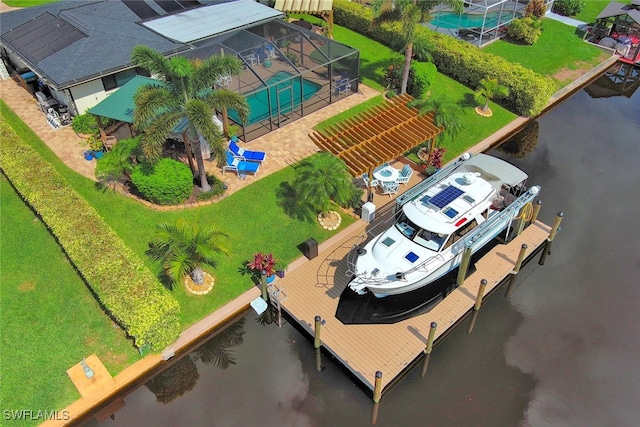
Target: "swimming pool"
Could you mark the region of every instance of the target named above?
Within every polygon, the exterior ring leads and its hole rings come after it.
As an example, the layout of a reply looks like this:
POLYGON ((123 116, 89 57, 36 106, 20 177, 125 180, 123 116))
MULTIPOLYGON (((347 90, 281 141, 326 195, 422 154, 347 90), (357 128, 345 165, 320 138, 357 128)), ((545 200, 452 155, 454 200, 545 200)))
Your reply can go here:
MULTIPOLYGON (((442 28, 448 28, 452 29, 457 28, 471 28, 482 27, 484 16, 483 14, 465 14, 459 15, 453 12, 437 12, 433 14, 433 18, 429 23, 435 26, 442 28)), ((496 27, 500 24, 508 23, 512 19, 513 15, 511 12, 503 12, 498 23, 500 12, 491 12, 486 14, 485 28, 491 28, 496 27)), ((519 17, 518 13, 515 17, 519 17)))
MULTIPOLYGON (((248 121, 244 124, 249 125, 264 120, 270 117, 291 112, 291 110, 310 98, 320 90, 322 85, 302 78, 302 94, 298 79, 290 79, 295 75, 284 71, 279 71, 267 80, 266 83, 270 87, 261 89, 245 96, 250 110, 248 121)), ((236 110, 230 110, 229 115, 235 122, 240 123, 236 110)))

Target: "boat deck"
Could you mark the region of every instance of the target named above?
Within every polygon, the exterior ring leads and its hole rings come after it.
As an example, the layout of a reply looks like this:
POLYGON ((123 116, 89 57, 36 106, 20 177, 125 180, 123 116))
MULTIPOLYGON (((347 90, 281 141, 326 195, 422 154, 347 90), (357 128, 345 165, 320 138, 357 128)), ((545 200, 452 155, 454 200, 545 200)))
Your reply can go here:
MULTIPOLYGON (((277 280, 275 284, 287 297, 282 303, 283 310, 308 333, 313 337, 315 325, 315 315, 322 318, 321 334, 322 346, 329 352, 366 387, 373 391, 376 371, 382 371, 382 390, 393 383, 424 351, 431 322, 437 322, 436 342, 473 308, 481 279, 486 279, 488 283, 485 292, 485 298, 509 275, 515 264, 522 244, 528 244, 527 255, 531 254, 544 243, 549 235, 550 227, 538 221, 528 226, 521 234, 506 245, 499 244, 475 264, 476 270, 468 276, 463 285, 456 289, 427 313, 393 324, 345 325, 336 318, 335 314, 339 299, 351 276, 347 271, 346 255, 373 224, 357 221, 342 233, 339 240, 322 245, 318 256, 311 261, 304 258, 281 279, 277 280)), ((381 214, 374 222, 385 221, 381 214)))

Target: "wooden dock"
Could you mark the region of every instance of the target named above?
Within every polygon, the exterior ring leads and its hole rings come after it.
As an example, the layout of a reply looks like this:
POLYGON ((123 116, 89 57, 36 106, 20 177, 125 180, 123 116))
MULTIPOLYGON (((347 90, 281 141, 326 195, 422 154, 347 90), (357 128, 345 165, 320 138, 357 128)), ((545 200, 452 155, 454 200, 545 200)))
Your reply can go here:
POLYGON ((436 342, 473 309, 482 278, 487 280, 485 298, 511 273, 517 260, 522 244, 528 244, 527 256, 535 252, 548 239, 551 228, 538 221, 528 226, 521 234, 505 245, 499 244, 475 264, 476 270, 466 278, 464 284, 456 289, 427 313, 393 324, 344 325, 335 315, 340 295, 347 285, 351 276, 347 272, 346 255, 362 238, 370 224, 358 220, 335 239, 320 247, 319 256, 310 261, 304 258, 281 279, 277 279, 276 286, 284 290, 287 297, 282 303, 282 309, 301 327, 313 337, 316 315, 322 318, 321 334, 322 346, 330 353, 366 387, 373 391, 377 371, 382 372, 382 390, 391 385, 424 354, 431 322, 437 322, 435 338, 436 342))

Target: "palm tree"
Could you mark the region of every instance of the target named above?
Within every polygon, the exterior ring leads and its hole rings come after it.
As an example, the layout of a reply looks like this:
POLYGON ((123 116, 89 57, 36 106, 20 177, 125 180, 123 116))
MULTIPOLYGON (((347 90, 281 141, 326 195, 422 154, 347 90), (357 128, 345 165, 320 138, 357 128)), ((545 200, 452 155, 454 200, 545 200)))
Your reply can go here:
POLYGON ((188 142, 195 156, 199 172, 201 190, 205 192, 211 189, 207 181, 199 138, 199 134, 210 144, 213 154, 217 157, 219 167, 225 163, 225 146, 222 135, 211 118, 217 108, 224 111, 229 108, 235 109, 243 122, 249 114, 246 99, 240 94, 223 89, 213 90, 215 80, 224 75, 239 74, 241 65, 238 57, 225 55, 211 57, 203 61, 197 60, 190 60, 182 56, 166 58, 159 52, 146 46, 136 46, 132 53, 132 62, 164 80, 162 85, 146 85, 139 88, 135 96, 134 126, 144 132, 142 145, 145 153, 150 159, 154 160, 160 157, 165 140, 170 131, 185 117, 188 121, 188 142))
POLYGON ((409 107, 418 109, 418 114, 423 115, 433 111, 434 113, 434 124, 440 128, 444 128, 444 131, 437 136, 435 141, 431 141, 429 151, 429 155, 427 163, 429 165, 436 146, 446 136, 452 139, 456 137, 462 129, 462 109, 455 103, 443 97, 431 97, 414 100, 408 103, 409 107))
MULTIPOLYGON (((393 4, 395 8, 400 14, 400 19, 402 27, 402 41, 404 45, 405 65, 404 63, 403 75, 400 94, 406 93, 410 67, 413 56, 413 49, 416 38, 416 26, 421 22, 431 21, 431 10, 441 3, 451 7, 456 13, 462 13, 463 9, 463 0, 395 0, 393 4)), ((374 16, 384 18, 381 14, 382 8, 386 0, 373 0, 371 4, 374 16)))
POLYGON ((243 336, 245 332, 244 326, 245 322, 245 317, 228 327, 213 337, 193 351, 193 360, 200 360, 205 364, 213 364, 220 369, 223 370, 236 363, 231 348, 239 346, 244 342, 243 336))
POLYGON ((507 96, 509 92, 508 88, 498 83, 498 79, 484 78, 480 82, 479 86, 476 90, 474 94, 476 102, 485 104, 479 109, 483 113, 490 113, 489 105, 489 101, 497 95, 503 96, 507 96))
POLYGON ((190 223, 183 219, 179 219, 175 225, 164 223, 158 224, 156 234, 150 240, 147 254, 153 261, 160 261, 166 274, 173 284, 181 282, 189 274, 196 285, 202 285, 204 281, 204 272, 202 268, 204 264, 215 267, 215 255, 219 253, 229 254, 223 240, 228 236, 224 233, 219 231, 212 225, 200 227, 196 224, 190 223))
POLYGON ((333 202, 343 205, 349 202, 355 188, 344 162, 331 154, 324 152, 303 161, 297 169, 297 176, 293 185, 300 205, 319 213, 323 216, 331 209, 333 202))
POLYGON ((99 182, 106 184, 111 182, 115 185, 120 179, 125 178, 129 179, 134 167, 134 159, 135 153, 139 144, 138 140, 134 138, 120 140, 109 152, 108 151, 96 165, 95 174, 99 182))

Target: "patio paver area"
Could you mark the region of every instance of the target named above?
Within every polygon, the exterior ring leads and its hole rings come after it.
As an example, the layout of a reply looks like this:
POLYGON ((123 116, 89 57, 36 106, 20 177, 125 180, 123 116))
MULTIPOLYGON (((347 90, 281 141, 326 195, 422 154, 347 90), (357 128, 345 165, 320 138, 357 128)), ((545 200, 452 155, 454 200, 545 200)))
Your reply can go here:
MULTIPOLYGON (((241 142, 240 146, 247 149, 267 152, 267 159, 261 167, 256 177, 249 175, 243 180, 231 172, 222 173, 221 168, 218 168, 215 161, 205 161, 205 170, 219 177, 228 185, 227 196, 253 182, 305 158, 319 150, 308 136, 315 125, 337 114, 347 110, 379 94, 376 90, 360 84, 359 91, 337 102, 248 143, 241 142)), ((69 126, 53 129, 47 123, 45 114, 41 112, 35 99, 14 81, 10 80, 0 80, 0 97, 41 139, 69 168, 86 177, 95 180, 95 160, 88 161, 83 158, 83 150, 81 140, 69 126)))

